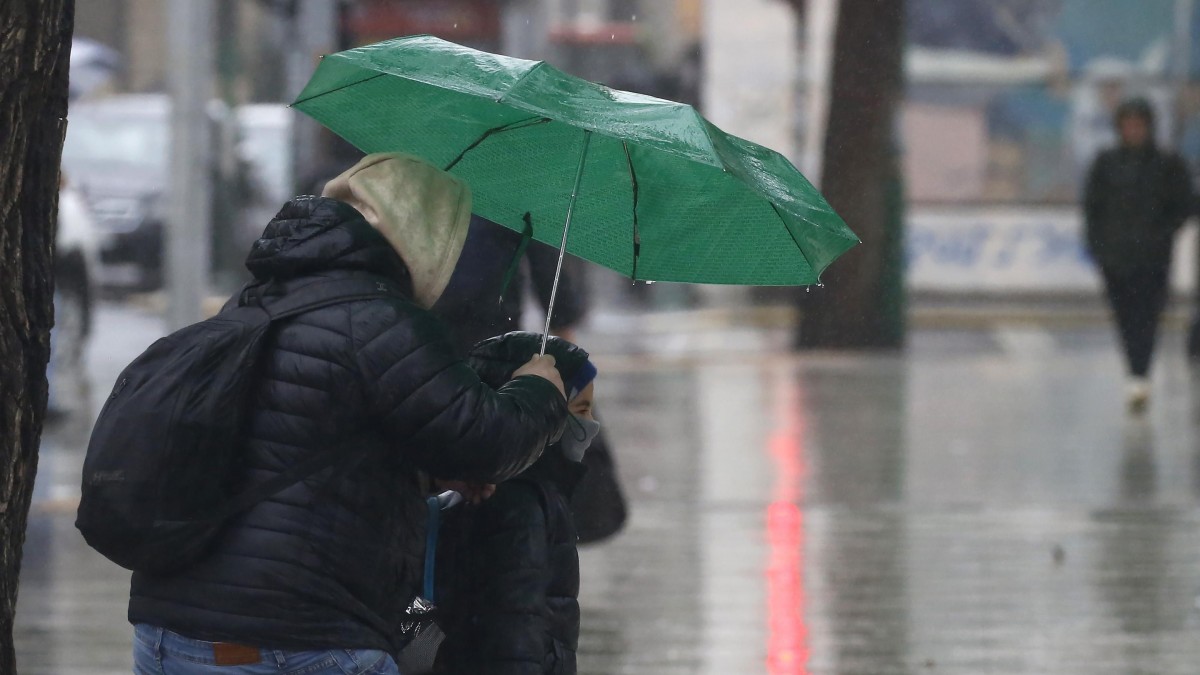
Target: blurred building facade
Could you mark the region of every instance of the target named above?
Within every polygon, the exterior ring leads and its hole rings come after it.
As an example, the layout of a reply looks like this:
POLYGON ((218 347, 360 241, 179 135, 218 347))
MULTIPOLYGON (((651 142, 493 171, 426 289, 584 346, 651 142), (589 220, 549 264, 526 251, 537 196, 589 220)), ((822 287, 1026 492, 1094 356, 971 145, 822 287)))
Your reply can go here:
MULTIPOLYGON (((678 89, 672 80, 700 43, 703 0, 418 0, 215 0, 218 17, 218 69, 236 81, 236 94, 249 101, 287 101, 297 92, 284 90, 287 56, 300 31, 325 30, 324 41, 336 50, 410 34, 432 34, 481 49, 534 59, 548 59, 579 76, 612 84, 625 83, 636 89, 678 89), (317 26, 297 24, 314 7, 335 19, 317 26)), ((164 91, 168 80, 165 31, 167 5, 159 0, 91 0, 78 6, 76 33, 116 49, 124 58, 125 67, 117 81, 118 91, 139 92, 164 91)), ((310 54, 314 64, 320 53, 310 54)))
MULTIPOLYGON (((1192 0, 908 0, 908 92, 899 125, 909 209, 908 282, 917 291, 965 293, 1092 293, 1098 284, 1082 246, 1077 202, 1083 171, 1097 151, 1113 141, 1109 116, 1117 101, 1131 95, 1147 95, 1160 113, 1159 141, 1179 150, 1200 172, 1200 13, 1192 0)), ((789 3, 778 0, 216 0, 219 92, 229 102, 288 101, 296 94, 320 54, 405 34, 428 33, 483 49, 552 62, 577 75, 614 86, 696 104, 720 126, 782 151, 815 176, 822 144, 822 50, 827 50, 832 23, 819 20, 838 0, 808 0, 803 23, 789 3)), ((119 92, 163 91, 167 85, 164 1, 158 0, 89 0, 78 5, 77 33, 119 50, 125 63, 114 84, 119 92)), ((310 139, 296 151, 298 171, 318 161, 334 144, 301 119, 297 133, 310 139)), ((1195 267, 1189 243, 1181 249, 1176 286, 1187 286, 1195 267)))
MULTIPOLYGON (((1194 0, 976 0, 908 0, 908 92, 900 129, 909 202, 908 282, 915 290, 932 292, 1069 294, 1097 292, 1100 283, 1081 241, 1082 225, 1078 202, 1085 173, 1097 153, 1115 142, 1111 115, 1118 102, 1133 95, 1149 98, 1158 113, 1158 143, 1182 152, 1193 167, 1200 167, 1200 101, 1195 80, 1200 71, 1200 55, 1195 38, 1200 28, 1194 0)), ((1191 288, 1195 275, 1194 233, 1188 231, 1177 253, 1175 288, 1191 288)))

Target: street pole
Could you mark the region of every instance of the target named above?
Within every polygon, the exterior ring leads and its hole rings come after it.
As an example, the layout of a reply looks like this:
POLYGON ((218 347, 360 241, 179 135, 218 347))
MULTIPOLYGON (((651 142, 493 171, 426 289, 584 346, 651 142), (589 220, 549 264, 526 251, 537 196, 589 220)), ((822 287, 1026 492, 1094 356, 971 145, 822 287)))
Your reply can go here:
MULTIPOLYGON (((317 57, 337 51, 338 5, 337 0, 295 0, 296 4, 290 18, 292 38, 285 43, 289 46, 287 69, 287 89, 285 99, 289 103, 299 94, 310 78, 317 64, 317 57)), ((304 115, 296 115, 293 128, 293 164, 297 169, 296 176, 300 177, 311 171, 320 164, 321 157, 320 142, 320 125, 304 115)), ((311 186, 298 186, 306 190, 311 186)))
POLYGON ((165 263, 168 295, 167 318, 168 327, 174 330, 202 319, 202 303, 209 287, 211 228, 211 161, 210 124, 205 109, 211 97, 213 77, 214 14, 212 0, 168 0, 169 75, 171 98, 171 138, 168 221, 165 228, 166 240, 165 263))
POLYGON ((1193 39, 1192 32, 1193 26, 1194 0, 1176 0, 1174 27, 1175 31, 1173 60, 1175 80, 1175 122, 1173 126, 1175 138, 1173 140, 1177 148, 1182 138, 1186 121, 1182 115, 1184 98, 1186 97, 1190 81, 1192 43, 1193 39))
POLYGON ((833 53, 833 41, 839 10, 839 0, 808 0, 804 19, 805 41, 805 90, 807 126, 804 131, 801 168, 805 176, 815 185, 820 186, 830 90, 831 64, 833 53))

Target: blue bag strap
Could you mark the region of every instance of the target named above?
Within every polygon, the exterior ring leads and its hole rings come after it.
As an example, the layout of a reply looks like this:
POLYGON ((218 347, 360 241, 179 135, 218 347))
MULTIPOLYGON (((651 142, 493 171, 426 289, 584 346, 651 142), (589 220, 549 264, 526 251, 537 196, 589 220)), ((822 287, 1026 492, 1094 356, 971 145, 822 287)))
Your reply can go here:
POLYGON ((429 497, 426 501, 428 510, 426 540, 426 549, 424 565, 424 579, 423 598, 434 603, 435 572, 436 552, 440 522, 440 503, 437 495, 429 497))

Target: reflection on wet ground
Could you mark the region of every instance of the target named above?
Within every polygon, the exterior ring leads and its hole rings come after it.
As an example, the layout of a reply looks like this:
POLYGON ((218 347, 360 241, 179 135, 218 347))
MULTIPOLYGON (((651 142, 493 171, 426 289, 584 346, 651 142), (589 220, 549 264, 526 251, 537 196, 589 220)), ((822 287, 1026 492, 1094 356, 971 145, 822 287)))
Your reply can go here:
MULTIPOLYGON (((630 527, 614 541, 582 551, 584 624, 580 663, 582 673, 768 673, 772 675, 924 673, 1196 673, 1200 662, 1200 434, 1200 380, 1185 366, 1179 336, 1169 335, 1163 347, 1151 412, 1141 421, 1124 414, 1119 364, 1107 327, 1055 332, 1024 328, 916 333, 906 356, 817 355, 794 358, 777 353, 778 336, 739 332, 668 335, 669 349, 631 354, 612 336, 599 336, 603 410, 632 504, 630 527)), ((80 432, 66 429, 48 436, 36 513, 31 519, 19 612, 18 647, 23 673, 128 673, 129 629, 123 618, 128 576, 89 551, 73 530, 69 504, 78 469, 80 432)), ((107 310, 96 350, 97 389, 105 389, 118 368, 151 337, 125 311, 107 310)))

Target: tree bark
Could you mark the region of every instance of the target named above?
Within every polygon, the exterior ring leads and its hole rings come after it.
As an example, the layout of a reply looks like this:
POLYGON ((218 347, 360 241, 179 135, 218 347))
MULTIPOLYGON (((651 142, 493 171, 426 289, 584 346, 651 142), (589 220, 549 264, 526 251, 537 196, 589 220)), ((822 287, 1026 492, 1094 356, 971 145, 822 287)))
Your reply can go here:
POLYGON ((21 556, 47 397, 46 368, 49 356, 49 334, 53 319, 52 257, 56 225, 59 167, 67 113, 69 55, 74 13, 74 0, 3 0, 0 4, 0 674, 16 673, 12 633, 21 556))
POLYGON ((903 95, 904 0, 840 0, 832 66, 830 100, 821 185, 825 197, 864 242, 837 261, 824 275, 823 286, 800 295, 801 317, 796 337, 798 348, 882 349, 902 347, 904 337, 903 238, 902 193, 896 136, 896 111, 903 95))

